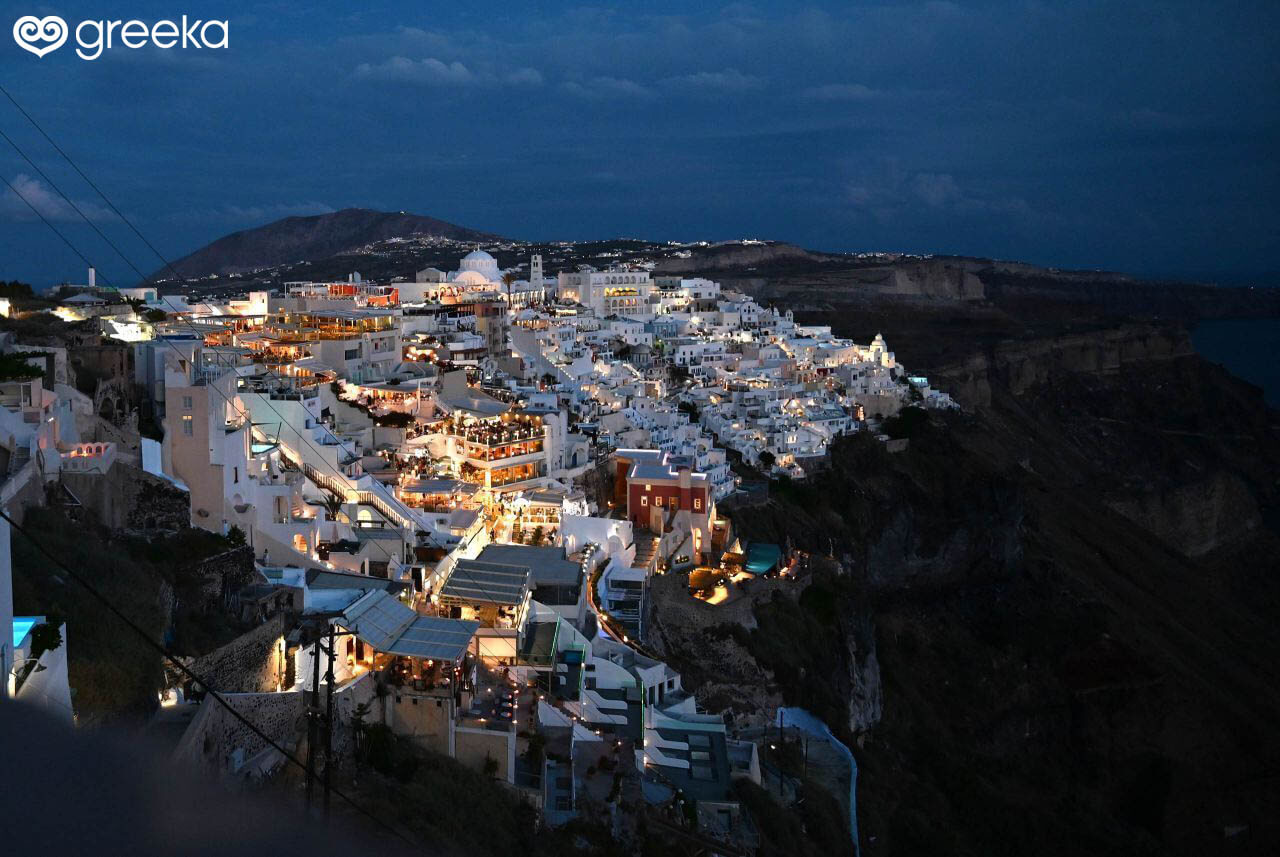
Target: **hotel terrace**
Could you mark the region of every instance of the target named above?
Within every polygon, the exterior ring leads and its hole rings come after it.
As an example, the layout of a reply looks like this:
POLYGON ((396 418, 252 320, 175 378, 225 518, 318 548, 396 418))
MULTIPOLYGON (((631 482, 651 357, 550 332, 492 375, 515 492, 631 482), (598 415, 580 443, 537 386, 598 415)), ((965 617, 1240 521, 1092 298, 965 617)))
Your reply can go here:
POLYGON ((546 476, 546 429, 541 416, 521 414, 517 411, 508 411, 494 417, 450 416, 436 426, 436 431, 446 439, 459 464, 460 478, 490 488, 516 490, 514 486, 529 487, 521 484, 546 476))

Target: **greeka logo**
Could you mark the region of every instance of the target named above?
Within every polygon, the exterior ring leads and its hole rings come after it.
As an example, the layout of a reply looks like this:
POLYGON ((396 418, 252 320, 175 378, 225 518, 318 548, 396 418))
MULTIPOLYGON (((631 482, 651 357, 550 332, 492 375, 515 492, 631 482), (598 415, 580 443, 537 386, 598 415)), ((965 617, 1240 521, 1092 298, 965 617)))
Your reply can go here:
MULTIPOLYGON (((96 60, 107 50, 120 46, 130 49, 138 49, 150 44, 162 49, 226 49, 229 44, 229 24, 227 20, 190 20, 184 14, 180 22, 164 19, 149 25, 141 20, 84 20, 74 30, 77 56, 86 61, 96 60)), ((61 17, 52 15, 41 18, 29 15, 18 18, 13 27, 13 37, 19 47, 41 58, 61 47, 67 40, 69 32, 67 23, 61 17)))

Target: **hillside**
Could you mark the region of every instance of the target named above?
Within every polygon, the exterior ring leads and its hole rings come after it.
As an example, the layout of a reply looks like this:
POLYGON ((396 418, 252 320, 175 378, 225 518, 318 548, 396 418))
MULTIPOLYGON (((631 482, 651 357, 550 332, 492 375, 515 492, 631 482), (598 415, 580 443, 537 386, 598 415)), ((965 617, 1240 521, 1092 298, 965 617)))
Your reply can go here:
POLYGON ((964 256, 923 256, 892 253, 831 254, 808 251, 782 242, 750 245, 726 244, 700 248, 685 256, 663 258, 654 273, 709 277, 764 302, 784 305, 796 311, 825 312, 850 309, 863 316, 905 312, 914 324, 921 315, 940 310, 953 322, 958 311, 971 321, 992 310, 1055 325, 1065 322, 1078 323, 1099 314, 1108 318, 1120 315, 1172 317, 1189 321, 1194 319, 1280 315, 1280 289, 1221 287, 1202 283, 1144 279, 1116 272, 1062 270, 1025 263, 964 256))
POLYGON ((1276 843, 1277 675, 1275 556, 1280 458, 1275 411, 1266 410, 1259 391, 1192 354, 1179 329, 1134 326, 1004 344, 929 374, 964 403, 966 413, 936 415, 914 430, 908 450, 893 456, 865 435, 844 439, 833 449, 831 469, 807 483, 774 482, 766 504, 726 509, 742 539, 792 544, 815 554, 813 579, 794 594, 757 587, 752 620, 732 622, 728 613, 671 611, 671 601, 692 601, 682 587, 654 609, 655 636, 707 708, 745 715, 777 699, 812 710, 847 737, 859 762, 858 806, 863 855, 1272 854, 1276 843))
MULTIPOLYGON (((325 258, 388 239, 421 235, 464 241, 490 241, 496 238, 493 234, 471 229, 426 216, 352 208, 322 215, 286 218, 263 226, 233 233, 217 240, 175 262, 174 266, 183 277, 192 278, 248 272, 284 264, 325 258)), ((172 278, 172 272, 167 267, 155 273, 154 277, 161 280, 172 278)))

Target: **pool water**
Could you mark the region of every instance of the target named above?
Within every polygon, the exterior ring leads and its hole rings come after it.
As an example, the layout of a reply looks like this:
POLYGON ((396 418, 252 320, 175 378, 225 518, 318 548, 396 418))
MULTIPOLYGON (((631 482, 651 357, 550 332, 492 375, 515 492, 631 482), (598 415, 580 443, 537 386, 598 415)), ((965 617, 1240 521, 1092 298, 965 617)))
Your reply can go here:
POLYGON ((39 624, 40 620, 34 617, 14 617, 13 622, 13 645, 15 649, 21 646, 27 635, 35 625, 39 624))

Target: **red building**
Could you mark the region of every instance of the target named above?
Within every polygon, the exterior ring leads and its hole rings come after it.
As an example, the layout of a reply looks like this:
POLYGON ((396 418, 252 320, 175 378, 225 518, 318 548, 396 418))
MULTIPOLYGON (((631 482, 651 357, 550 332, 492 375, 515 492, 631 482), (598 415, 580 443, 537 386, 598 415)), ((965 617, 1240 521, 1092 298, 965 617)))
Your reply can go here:
POLYGON ((618 484, 625 486, 625 500, 628 519, 638 528, 660 534, 676 529, 687 529, 697 554, 704 543, 710 545, 709 523, 713 513, 710 482, 705 474, 693 472, 689 466, 659 450, 624 450, 617 451, 618 484), (689 513, 677 520, 681 512, 689 513))

